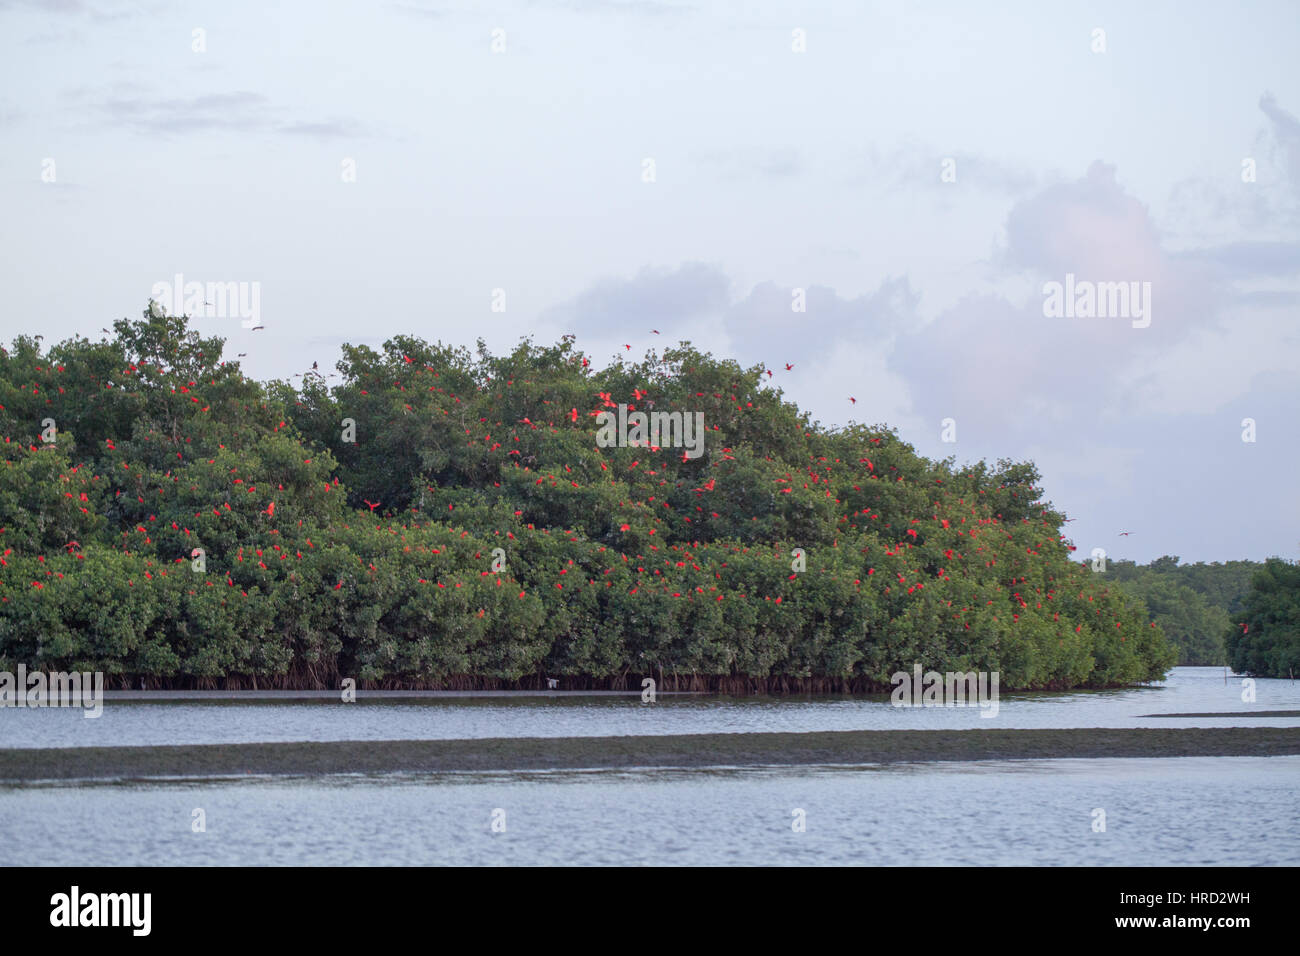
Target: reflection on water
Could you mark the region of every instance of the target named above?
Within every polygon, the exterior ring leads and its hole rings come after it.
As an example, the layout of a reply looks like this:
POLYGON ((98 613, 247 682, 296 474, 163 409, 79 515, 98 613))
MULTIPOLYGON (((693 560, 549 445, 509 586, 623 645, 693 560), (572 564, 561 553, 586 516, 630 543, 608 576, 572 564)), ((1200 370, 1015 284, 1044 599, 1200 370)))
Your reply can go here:
POLYGON ((733 698, 664 695, 655 704, 643 704, 638 697, 584 697, 458 698, 392 702, 147 702, 107 701, 100 719, 85 719, 79 710, 0 708, 0 748, 186 744, 247 742, 649 735, 732 732, 803 732, 837 730, 905 729, 1241 726, 1300 726, 1300 718, 1251 718, 1249 713, 1270 710, 1300 710, 1300 684, 1286 680, 1256 680, 1256 702, 1241 702, 1241 678, 1224 679, 1223 668, 1176 668, 1166 683, 1120 690, 1002 695, 996 718, 981 718, 979 708, 895 708, 885 694, 870 699, 825 697, 733 698), (1221 718, 1143 718, 1152 713, 1229 712, 1240 716, 1221 718))
POLYGON ((1300 862, 1294 782, 1300 778, 1300 757, 1034 761, 765 770, 622 771, 369 776, 14 788, 0 789, 0 864, 359 865, 363 864, 560 865, 570 864, 781 865, 1085 864, 1090 865, 1294 865, 1300 862), (506 833, 491 833, 490 820, 494 809, 505 810, 506 833), (207 832, 190 832, 194 808, 205 810, 207 832), (806 811, 807 832, 792 832, 794 809, 806 811), (1094 809, 1106 813, 1106 832, 1093 832, 1094 809))

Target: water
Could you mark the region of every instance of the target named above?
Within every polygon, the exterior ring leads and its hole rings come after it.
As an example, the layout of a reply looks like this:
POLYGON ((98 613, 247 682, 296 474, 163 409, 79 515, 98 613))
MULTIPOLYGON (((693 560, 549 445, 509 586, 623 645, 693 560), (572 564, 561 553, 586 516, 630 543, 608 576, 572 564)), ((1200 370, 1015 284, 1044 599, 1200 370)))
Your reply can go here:
MULTIPOLYGON (((1075 759, 788 768, 355 775, 0 786, 0 864, 100 865, 444 865, 728 865, 1039 865, 1300 865, 1300 813, 1296 799, 1300 755, 1286 757, 1075 759), (505 811, 506 832, 493 833, 489 822, 495 809, 505 811), (206 833, 191 832, 194 809, 204 810, 206 833), (794 809, 806 811, 807 832, 793 832, 794 809), (1093 832, 1094 810, 1105 810, 1106 832, 1093 832)), ((454 697, 395 702, 107 702, 101 719, 85 719, 78 710, 0 708, 0 748, 342 740, 584 736, 875 729, 1300 726, 1300 718, 1252 718, 1262 710, 1300 710, 1300 684, 1258 679, 1254 704, 1242 703, 1240 677, 1225 682, 1221 668, 1177 668, 1164 684, 1114 691, 1003 695, 997 717, 982 720, 977 709, 893 708, 887 699, 661 697, 653 706, 633 697, 454 697), (1144 714, 1229 711, 1230 717, 1161 719, 1144 714)))
POLYGON ((0 865, 30 864, 331 865, 947 865, 1294 865, 1300 862, 1294 782, 1300 778, 1300 757, 1024 761, 1014 763, 922 764, 846 769, 664 771, 360 777, 16 789, 0 792, 0 865), (495 809, 505 810, 505 833, 492 833, 489 822, 495 809), (207 831, 191 832, 193 809, 203 808, 207 831), (795 808, 805 810, 806 833, 792 831, 795 808), (1094 808, 1106 812, 1106 832, 1093 832, 1094 808))
POLYGON ((87 720, 79 710, 0 708, 0 748, 109 746, 306 741, 598 736, 900 729, 969 729, 1010 728, 1300 726, 1300 718, 1258 718, 1250 713, 1272 710, 1300 710, 1300 682, 1257 679, 1255 704, 1242 703, 1240 677, 1225 680, 1222 667, 1176 668, 1165 683, 1121 690, 1001 695, 997 716, 983 719, 978 708, 892 707, 887 694, 872 698, 729 698, 661 695, 654 705, 642 704, 638 696, 426 698, 415 701, 258 701, 168 702, 106 701, 101 718, 87 720), (1227 712, 1236 716, 1208 718, 1146 718, 1150 713, 1227 712))

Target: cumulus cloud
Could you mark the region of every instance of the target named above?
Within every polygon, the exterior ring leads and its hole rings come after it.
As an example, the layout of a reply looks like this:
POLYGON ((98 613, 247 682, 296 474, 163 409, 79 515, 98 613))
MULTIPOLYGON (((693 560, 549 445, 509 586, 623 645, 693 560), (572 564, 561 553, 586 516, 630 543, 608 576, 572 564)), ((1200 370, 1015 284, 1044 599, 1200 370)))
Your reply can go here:
POLYGON ((684 337, 704 318, 720 316, 730 301, 730 280, 719 267, 699 262, 687 262, 674 269, 646 268, 631 279, 604 278, 570 300, 542 313, 542 321, 578 335, 580 340, 588 336, 604 337, 611 333, 620 336, 643 334, 655 328, 667 337, 681 333, 684 337))
POLYGON ((747 296, 731 305, 724 320, 725 328, 737 345, 761 343, 764 352, 783 362, 804 361, 826 353, 827 346, 855 345, 885 351, 900 330, 914 323, 918 296, 905 278, 886 278, 875 292, 852 298, 842 298, 832 289, 815 285, 802 291, 804 311, 795 311, 796 290, 767 282, 755 286, 747 296))

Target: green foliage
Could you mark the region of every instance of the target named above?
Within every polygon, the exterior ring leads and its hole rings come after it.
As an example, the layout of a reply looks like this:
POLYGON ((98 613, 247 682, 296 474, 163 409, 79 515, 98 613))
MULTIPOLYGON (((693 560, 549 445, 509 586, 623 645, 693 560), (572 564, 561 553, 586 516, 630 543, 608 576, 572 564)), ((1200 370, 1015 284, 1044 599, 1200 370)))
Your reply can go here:
POLYGON ((1243 602, 1243 612, 1239 624, 1235 621, 1226 638, 1230 662, 1235 672, 1264 677, 1291 678, 1300 670, 1300 565, 1271 557, 1253 577, 1251 587, 1243 602))
POLYGON ((1146 605, 1153 620, 1162 628, 1177 651, 1179 665, 1221 665, 1229 662, 1223 639, 1232 621, 1240 621, 1244 602, 1252 577, 1263 566, 1260 562, 1244 561, 1180 564, 1177 556, 1165 555, 1145 566, 1129 561, 1110 562, 1107 570, 1132 596, 1146 605))
MULTIPOLYGON (((380 350, 345 345, 336 388, 310 373, 301 386, 251 381, 182 318, 146 314, 142 322, 118 321, 113 342, 71 340, 42 353, 36 340, 21 338, 0 360, 0 666, 100 669, 129 681, 209 686, 228 679, 274 686, 330 686, 349 676, 374 684, 430 686, 532 680, 543 674, 616 685, 651 673, 663 680, 813 682, 826 687, 884 688, 897 669, 998 670, 1003 688, 1105 686, 1160 679, 1176 656, 1140 602, 1075 561, 1031 463, 928 462, 886 426, 822 429, 765 383, 762 370, 719 360, 685 345, 595 372, 569 336, 546 348, 526 341, 503 357, 396 336, 380 350), (597 447, 595 416, 622 403, 642 412, 704 413, 704 453, 692 458, 677 448, 597 447)), ((1150 588, 1143 596, 1163 616, 1179 598, 1150 588)))

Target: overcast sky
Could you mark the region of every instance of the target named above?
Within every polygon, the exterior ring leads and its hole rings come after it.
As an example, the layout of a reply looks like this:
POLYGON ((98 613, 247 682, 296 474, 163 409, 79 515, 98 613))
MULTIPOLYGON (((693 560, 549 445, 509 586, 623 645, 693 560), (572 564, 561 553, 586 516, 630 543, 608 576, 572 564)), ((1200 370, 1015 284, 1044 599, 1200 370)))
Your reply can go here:
POLYGON ((0 0, 0 340, 38 332, 55 341, 139 314, 159 280, 260 282, 262 332, 228 316, 196 320, 260 379, 336 362, 340 342, 379 344, 395 333, 506 350, 526 334, 546 343, 569 331, 597 359, 679 340, 776 372, 771 381, 824 424, 887 422, 930 457, 1035 459, 1082 555, 1102 546, 1114 558, 1212 560, 1298 555, 1300 520, 1300 3, 686 3, 667 0, 421 3, 136 3, 0 0), (1149 326, 1121 317, 1045 317, 1043 285, 1070 275, 1093 282, 1151 282, 1149 326), (942 419, 956 420, 956 442, 941 441, 942 419), (1242 419, 1255 419, 1256 441, 1242 442, 1242 419), (806 312, 791 310, 795 289, 805 289, 806 312), (505 290, 505 312, 492 311, 494 289, 505 290))

